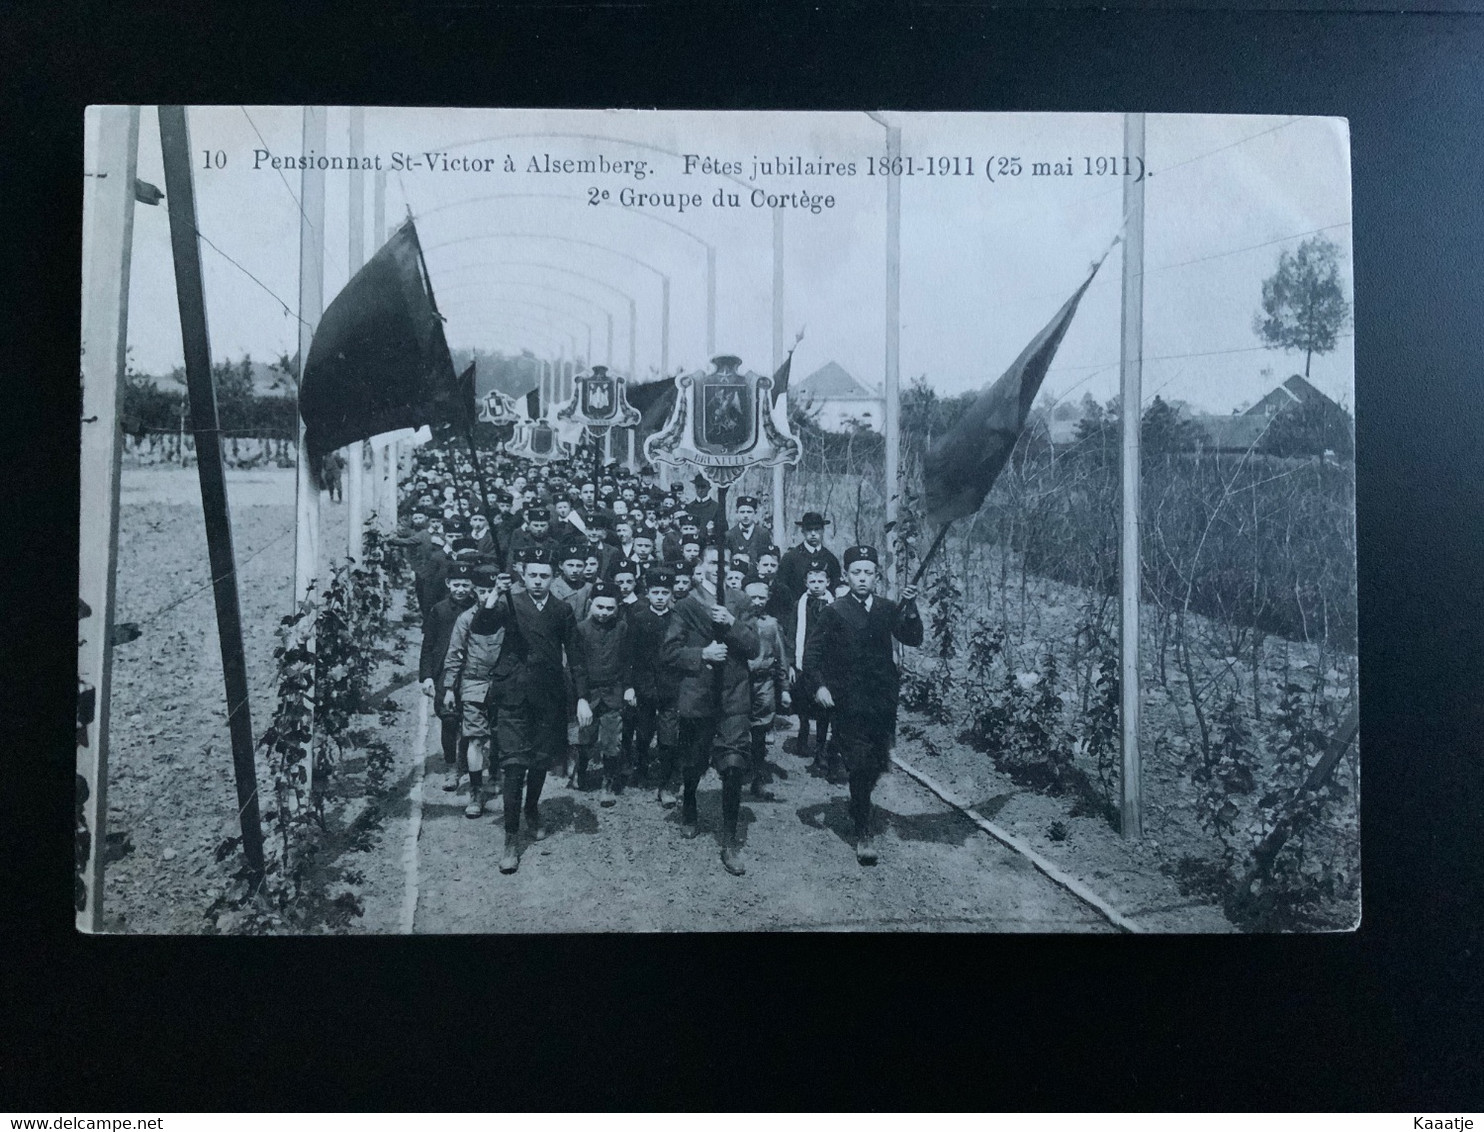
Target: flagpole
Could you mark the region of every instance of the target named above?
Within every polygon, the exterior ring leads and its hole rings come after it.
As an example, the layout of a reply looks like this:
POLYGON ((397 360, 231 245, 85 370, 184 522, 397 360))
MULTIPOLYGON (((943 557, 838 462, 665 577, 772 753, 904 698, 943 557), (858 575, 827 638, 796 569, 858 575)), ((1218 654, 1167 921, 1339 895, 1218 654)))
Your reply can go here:
POLYGON ((126 369, 127 324, 140 109, 136 106, 102 106, 89 112, 88 178, 85 183, 85 252, 82 300, 82 393, 79 574, 77 805, 81 824, 77 832, 83 859, 77 863, 75 926, 81 932, 101 932, 103 910, 113 618, 116 577, 120 460, 117 393, 126 369))
POLYGON ((881 549, 883 573, 889 587, 895 583, 895 557, 892 536, 898 516, 899 444, 900 274, 901 128, 887 125, 887 153, 889 173, 887 178, 885 335, 883 428, 885 457, 884 476, 884 544, 881 549))
MULTIPOLYGON (((373 451, 373 477, 376 487, 375 509, 377 513, 379 529, 385 534, 394 534, 398 524, 397 475, 398 471, 397 454, 401 441, 384 441, 375 445, 373 451)), ((385 242, 386 211, 386 172, 378 169, 373 176, 373 248, 378 251, 385 242)))
MULTIPOLYGON (((782 208, 774 208, 773 213, 772 238, 773 271, 772 288, 772 372, 776 373, 784 359, 784 262, 785 248, 782 208)), ((783 464, 778 464, 772 468, 772 524, 775 544, 781 547, 786 545, 784 494, 785 476, 783 464)))
MULTIPOLYGON (((1127 839, 1142 839, 1141 790, 1139 628, 1141 583, 1140 502, 1142 376, 1144 181, 1125 175, 1123 189, 1125 220, 1122 284, 1121 369, 1121 400, 1120 631, 1121 834, 1127 839)), ((1125 114, 1124 148, 1127 166, 1144 169, 1145 114, 1125 114)))
MULTIPOLYGON (((348 178, 348 278, 353 278, 365 262, 364 241, 364 173, 357 167, 364 148, 364 110, 358 106, 349 109, 349 154, 352 166, 348 178)), ((345 498, 347 507, 347 556, 358 564, 363 557, 364 489, 364 442, 356 441, 347 446, 347 477, 345 498)))
POLYGON ((941 524, 933 541, 921 560, 912 580, 912 585, 918 585, 932 560, 943 543, 951 523, 951 520, 941 524))
MULTIPOLYGON (((323 310, 323 274, 325 187, 323 171, 306 167, 301 173, 300 205, 299 342, 298 388, 302 394, 302 379, 312 338, 323 310)), ((319 571, 320 490, 311 472, 302 414, 297 423, 296 526, 294 607, 304 600, 319 571)), ((326 132, 326 113, 323 107, 304 106, 302 118, 302 153, 324 153, 326 132)))
POLYGON ((263 879, 264 863, 248 685, 231 527, 212 370, 191 165, 191 151, 185 107, 161 105, 158 111, 183 349, 210 568, 212 576, 243 850, 254 889, 263 879))

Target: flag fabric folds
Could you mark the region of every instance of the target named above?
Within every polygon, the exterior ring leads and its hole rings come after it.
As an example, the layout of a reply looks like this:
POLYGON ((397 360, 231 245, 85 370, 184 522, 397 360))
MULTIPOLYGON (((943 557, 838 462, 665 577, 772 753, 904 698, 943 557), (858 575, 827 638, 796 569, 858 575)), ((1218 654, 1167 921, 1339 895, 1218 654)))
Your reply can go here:
POLYGON ((462 424, 474 415, 472 367, 456 380, 442 322, 436 308, 413 222, 410 218, 351 279, 326 309, 316 329, 303 370, 298 399, 309 455, 313 460, 346 444, 397 429, 444 423, 462 424))
POLYGON ((925 518, 931 527, 976 514, 1010 455, 1025 426, 1032 405, 1080 301, 1103 261, 1098 259, 1085 281, 998 380, 981 392, 952 428, 932 444, 924 460, 923 473, 925 518))
POLYGON ((624 392, 629 404, 641 413, 641 420, 637 428, 638 436, 643 437, 663 427, 673 407, 675 398, 675 379, 672 377, 642 384, 630 384, 624 392))
POLYGON ((540 388, 529 390, 526 396, 525 404, 527 418, 533 421, 541 419, 541 399, 540 388))

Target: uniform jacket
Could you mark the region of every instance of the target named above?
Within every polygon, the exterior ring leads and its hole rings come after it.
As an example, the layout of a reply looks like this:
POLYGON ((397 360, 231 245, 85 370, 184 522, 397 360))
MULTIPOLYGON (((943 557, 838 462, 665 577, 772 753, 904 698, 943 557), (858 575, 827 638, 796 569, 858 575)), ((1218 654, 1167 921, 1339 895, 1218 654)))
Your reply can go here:
POLYGON ((592 583, 583 583, 574 588, 568 584, 563 576, 559 575, 552 581, 551 594, 571 607, 575 616, 579 622, 587 615, 592 587, 592 583))
POLYGON ((754 524, 751 535, 744 534, 740 526, 729 527, 725 537, 727 548, 734 553, 741 552, 747 554, 751 564, 755 567, 761 552, 772 544, 771 532, 759 522, 754 524))
POLYGON ((639 699, 658 702, 663 707, 674 706, 678 695, 679 675, 662 664, 661 651, 675 612, 668 610, 663 614, 656 614, 646 602, 632 610, 629 615, 633 686, 639 699))
POLYGON ((539 538, 523 527, 513 532, 508 546, 506 560, 508 565, 520 559, 521 554, 532 549, 543 549, 555 551, 557 546, 548 535, 539 538))
POLYGON ((457 691, 461 680, 472 682, 490 682, 501 653, 509 615, 500 606, 488 611, 478 603, 461 613, 453 625, 443 665, 443 674, 440 683, 440 691, 457 691))
POLYGON ((759 642, 759 655, 749 661, 753 705, 751 715, 753 726, 772 721, 777 693, 786 686, 788 665, 786 659, 785 644, 777 620, 765 614, 755 621, 759 642))
POLYGON ((605 627, 590 616, 577 623, 577 631, 582 647, 585 692, 578 692, 579 698, 596 699, 615 709, 622 707, 622 690, 633 687, 632 654, 629 625, 623 617, 617 616, 605 627))
POLYGON ((827 686, 835 703, 835 716, 848 715, 868 720, 883 727, 894 726, 899 696, 900 677, 893 653, 892 637, 911 647, 921 645, 924 629, 914 601, 900 605, 879 595, 872 597, 870 611, 853 595, 837 598, 819 617, 818 631, 810 635, 805 654, 804 669, 815 686, 827 686))
POLYGON ((829 572, 829 582, 832 592, 841 580, 841 568, 838 558, 823 545, 815 552, 802 542, 784 552, 777 575, 795 597, 804 593, 806 588, 807 563, 814 558, 821 558, 826 562, 829 572))
POLYGON ((448 596, 432 605, 424 619, 422 642, 419 663, 419 681, 431 679, 440 684, 448 647, 454 625, 459 616, 470 609, 470 605, 456 605, 448 596))
POLYGON ((718 638, 718 627, 710 618, 711 601, 697 588, 680 601, 673 610, 661 653, 662 663, 678 676, 677 699, 678 713, 685 718, 707 718, 718 716, 716 696, 717 679, 716 668, 720 668, 720 714, 747 717, 750 709, 751 685, 747 662, 758 655, 759 641, 745 594, 724 591, 724 603, 737 620, 719 636, 728 647, 727 659, 719 666, 713 666, 702 658, 701 650, 718 638))
POLYGON ((542 704, 560 704, 565 698, 564 660, 571 673, 577 696, 585 696, 586 686, 580 639, 576 631, 577 622, 570 605, 548 594, 544 607, 539 610, 527 592, 511 594, 509 601, 496 604, 504 612, 507 630, 500 657, 492 676, 498 704, 511 706, 531 702, 542 704), (515 616, 512 626, 508 615, 513 608, 515 616))
POLYGON ((389 544, 403 550, 404 559, 415 574, 420 574, 428 558, 436 549, 430 533, 424 530, 404 535, 400 534, 387 540, 389 544))
POLYGON ((694 519, 703 537, 708 533, 708 524, 713 523, 716 517, 718 506, 718 500, 715 496, 702 500, 692 500, 686 504, 685 509, 694 519))

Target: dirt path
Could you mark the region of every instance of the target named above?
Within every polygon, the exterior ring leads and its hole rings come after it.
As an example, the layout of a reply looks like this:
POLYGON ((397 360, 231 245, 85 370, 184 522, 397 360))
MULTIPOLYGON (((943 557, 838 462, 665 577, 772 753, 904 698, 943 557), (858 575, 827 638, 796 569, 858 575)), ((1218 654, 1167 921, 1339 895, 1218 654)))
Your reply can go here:
MULTIPOLYGON (((785 733, 776 732, 772 762, 778 775, 773 803, 745 798, 740 818, 749 871, 741 878, 726 874, 719 861, 720 788, 714 773, 703 782, 699 797, 703 835, 691 842, 679 837, 676 811, 664 811, 650 792, 626 791, 612 809, 600 809, 595 791, 580 793, 551 781, 541 807, 553 835, 525 851, 517 874, 502 876, 496 866, 500 841, 498 816, 466 819, 462 800, 442 790, 441 753, 426 755, 416 860, 416 933, 744 930, 1113 931, 1107 921, 1036 872, 1025 859, 984 836, 971 822, 899 772, 886 777, 877 792, 881 861, 875 868, 857 864, 849 840, 844 791, 804 774, 805 761, 777 749, 785 733)), ((390 824, 380 857, 384 860, 402 847, 390 824)), ((379 930, 368 911, 362 930, 379 930)), ((378 908, 389 905, 384 893, 376 897, 378 908)))

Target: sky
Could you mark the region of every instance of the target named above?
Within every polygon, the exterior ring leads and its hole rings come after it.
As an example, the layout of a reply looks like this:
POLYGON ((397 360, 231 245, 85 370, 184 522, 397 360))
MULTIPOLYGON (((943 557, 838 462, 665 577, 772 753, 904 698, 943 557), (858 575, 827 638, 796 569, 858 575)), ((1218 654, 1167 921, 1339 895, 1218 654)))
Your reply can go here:
MULTIPOLYGON (((885 157, 886 128, 863 113, 366 109, 363 153, 381 157, 387 231, 414 216, 451 345, 584 357, 628 370, 630 301, 637 321, 633 352, 639 380, 658 374, 662 356, 664 278, 669 278, 669 371, 705 366, 707 247, 715 249, 716 349, 763 373, 774 363, 774 213, 781 213, 784 347, 803 329, 792 371, 799 379, 833 359, 869 387, 882 383, 886 345, 888 177, 870 173, 868 159, 885 157), (754 160, 831 162, 826 173, 755 173, 754 160), (543 171, 546 158, 609 162, 609 171, 543 171), (801 194, 833 198, 828 207, 797 207, 801 194), (770 208, 767 194, 790 194, 790 208, 770 208)), ((945 395, 979 388, 997 377, 1068 297, 1122 229, 1124 177, 1087 173, 1090 162, 1122 163, 1124 120, 1120 114, 914 114, 886 112, 876 116, 899 129, 913 172, 900 178, 900 371, 903 384, 920 375, 945 395), (1036 162, 1069 167, 1071 175, 1033 173, 1036 162)), ((1343 119, 1149 114, 1145 149, 1144 400, 1157 395, 1221 413, 1252 402, 1305 363, 1302 355, 1264 348, 1252 328, 1262 285, 1283 252, 1317 231, 1340 245, 1344 292, 1351 297, 1349 132, 1343 119)), ((191 107, 188 116, 212 357, 273 359, 298 349, 302 172, 271 163, 305 153, 301 107, 191 107)), ((135 369, 163 374, 183 361, 165 205, 136 208, 129 295, 129 344, 135 369)), ((1084 299, 1043 386, 1049 398, 1114 397, 1119 379, 1122 247, 1114 248, 1084 299)), ((328 303, 350 278, 350 173, 324 172, 324 301, 328 303)), ((1347 332, 1333 353, 1313 358, 1311 381, 1336 400, 1353 407, 1353 340, 1347 332)), ((164 187, 155 107, 142 109, 137 176, 164 187)), ((323 156, 349 155, 349 110, 329 107, 323 156)), ((363 177, 366 255, 375 248, 374 172, 363 177)))

